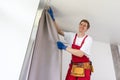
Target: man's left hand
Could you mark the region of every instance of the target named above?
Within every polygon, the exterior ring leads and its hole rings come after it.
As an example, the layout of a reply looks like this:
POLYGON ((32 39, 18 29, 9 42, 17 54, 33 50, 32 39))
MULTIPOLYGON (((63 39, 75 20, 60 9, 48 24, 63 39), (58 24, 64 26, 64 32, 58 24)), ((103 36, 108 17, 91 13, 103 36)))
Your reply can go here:
POLYGON ((63 49, 66 50, 67 46, 64 45, 61 41, 57 41, 57 45, 58 49, 63 50, 63 49))

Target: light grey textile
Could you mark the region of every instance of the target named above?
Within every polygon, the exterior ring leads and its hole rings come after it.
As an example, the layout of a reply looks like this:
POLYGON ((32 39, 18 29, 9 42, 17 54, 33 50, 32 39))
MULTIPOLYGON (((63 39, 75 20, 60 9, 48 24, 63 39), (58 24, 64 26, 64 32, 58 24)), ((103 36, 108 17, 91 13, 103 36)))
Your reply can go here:
MULTIPOLYGON (((35 43, 32 55, 30 67, 27 79, 28 80, 60 80, 61 76, 61 53, 58 49, 56 43, 59 39, 58 35, 52 20, 47 11, 45 9, 42 14, 42 17, 40 18, 39 25, 36 36, 35 43)), ((24 79, 22 78, 23 79, 21 80, 26 80, 25 76, 24 79)))
POLYGON ((120 80, 120 58, 118 45, 114 44, 110 44, 112 56, 113 58, 114 68, 115 70, 116 80, 120 80))

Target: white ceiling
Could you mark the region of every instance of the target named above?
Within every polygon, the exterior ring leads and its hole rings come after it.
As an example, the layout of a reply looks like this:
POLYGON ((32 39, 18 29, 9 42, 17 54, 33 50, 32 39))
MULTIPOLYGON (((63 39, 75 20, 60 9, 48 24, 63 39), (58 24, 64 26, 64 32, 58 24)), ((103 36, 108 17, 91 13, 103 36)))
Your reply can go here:
POLYGON ((79 21, 82 19, 88 19, 90 21, 91 27, 89 31, 88 32, 93 38, 95 40, 109 43, 120 44, 120 35, 119 37, 120 31, 120 13, 120 0, 50 0, 50 5, 52 6, 55 16, 55 18, 59 26, 63 29, 68 31, 72 31, 76 32, 78 28, 79 21))
MULTIPOLYGON (((91 27, 89 31, 88 32, 93 38, 95 40, 109 43, 113 43, 120 44, 120 35, 119 37, 120 31, 119 32, 120 28, 120 15, 119 17, 120 11, 120 0, 44 0, 40 0, 41 1, 41 5, 45 4, 48 1, 49 1, 54 11, 55 17, 57 22, 61 28, 68 31, 72 31, 76 32, 78 28, 79 21, 84 18, 89 20, 91 24, 91 27)), ((31 15, 36 12, 36 8, 33 7, 39 4, 39 0, 35 0, 35 1, 32 2, 32 0, 28 3, 27 0, 16 0, 8 1, 10 0, 5 0, 4 2, 3 0, 0 6, 0 14, 1 16, 0 21, 0 25, 4 23, 7 25, 8 23, 8 25, 12 23, 14 24, 15 22, 19 23, 19 22, 23 23, 27 21, 28 22, 29 22, 31 15), (36 2, 36 3, 33 2, 37 1, 36 2), (11 6, 6 6, 9 5, 11 6), (18 21, 19 20, 21 21, 18 21)), ((35 16, 32 16, 32 20, 34 17, 35 16)))

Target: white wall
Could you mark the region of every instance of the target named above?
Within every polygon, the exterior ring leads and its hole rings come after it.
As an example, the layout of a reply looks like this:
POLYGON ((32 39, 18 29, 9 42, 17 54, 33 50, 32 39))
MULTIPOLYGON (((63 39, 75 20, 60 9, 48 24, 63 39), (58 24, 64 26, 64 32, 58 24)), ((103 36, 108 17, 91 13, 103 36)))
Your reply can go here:
POLYGON ((33 25, 34 20, 36 13, 39 2, 39 0, 1 0, 0 5, 0 80, 18 80, 21 69, 25 54, 29 39, 30 35, 33 25))
MULTIPOLYGON (((112 57, 111 53, 110 46, 109 44, 95 41, 93 43, 92 49, 91 53, 92 51, 91 59, 93 63, 95 72, 92 74, 91 80, 116 80, 115 75, 113 64, 112 57)), ((66 75, 66 71, 67 71, 70 58, 70 54, 65 51, 64 50, 63 57, 63 66, 62 64, 63 72, 62 70, 63 74, 63 78, 61 79, 65 80, 64 79, 66 75)))

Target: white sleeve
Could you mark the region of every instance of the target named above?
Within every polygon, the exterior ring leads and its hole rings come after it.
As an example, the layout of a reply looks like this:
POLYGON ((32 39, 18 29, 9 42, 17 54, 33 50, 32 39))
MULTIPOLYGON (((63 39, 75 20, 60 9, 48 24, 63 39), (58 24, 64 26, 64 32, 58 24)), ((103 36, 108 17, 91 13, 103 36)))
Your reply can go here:
POLYGON ((64 32, 64 39, 67 43, 71 45, 73 42, 73 38, 74 40, 75 33, 71 32, 64 32))
POLYGON ((89 35, 85 40, 85 41, 80 50, 84 52, 85 54, 90 55, 90 53, 92 42, 93 41, 91 37, 89 35))

